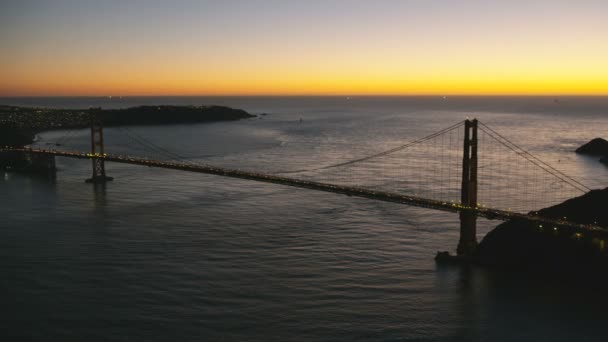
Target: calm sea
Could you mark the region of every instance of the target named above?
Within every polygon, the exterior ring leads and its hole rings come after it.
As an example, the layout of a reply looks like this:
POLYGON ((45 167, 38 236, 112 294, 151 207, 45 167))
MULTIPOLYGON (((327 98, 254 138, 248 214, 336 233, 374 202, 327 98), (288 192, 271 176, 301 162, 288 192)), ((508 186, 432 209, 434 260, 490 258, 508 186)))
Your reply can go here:
MULTIPOLYGON (((458 215, 320 192, 198 174, 125 165, 106 164, 107 172, 116 179, 101 190, 83 182, 91 173, 89 161, 59 159, 56 180, 11 174, 0 175, 0 276, 1 336, 3 341, 507 341, 606 341, 607 293, 587 284, 573 285, 550 278, 474 268, 437 266, 432 258, 438 250, 455 250, 459 228, 458 215)), ((608 98, 493 97, 167 97, 113 98, 0 98, 0 104, 70 108, 117 108, 148 104, 219 104, 244 109, 260 117, 234 122, 156 127, 106 128, 107 152, 149 155, 132 137, 141 137, 190 161, 231 167, 272 171, 314 167, 376 152, 422 137, 469 117, 475 117, 539 157, 592 188, 608 187, 608 169, 595 159, 574 154, 573 149, 595 137, 608 138, 608 98)), ((39 135, 38 146, 60 141, 62 149, 88 149, 88 130, 46 132, 39 135)), ((499 222, 479 219, 479 239, 499 222)))

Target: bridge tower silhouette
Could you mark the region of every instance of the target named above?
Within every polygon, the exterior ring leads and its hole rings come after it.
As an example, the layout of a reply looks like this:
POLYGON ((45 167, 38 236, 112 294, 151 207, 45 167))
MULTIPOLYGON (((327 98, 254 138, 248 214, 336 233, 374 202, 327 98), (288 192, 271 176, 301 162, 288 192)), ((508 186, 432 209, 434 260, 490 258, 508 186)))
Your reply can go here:
POLYGON ((91 108, 89 111, 91 126, 91 138, 92 172, 92 177, 86 180, 87 183, 103 184, 114 179, 106 175, 105 168, 105 163, 104 159, 105 155, 103 131, 103 124, 99 114, 102 108, 91 108))
MULTIPOLYGON (((470 208, 477 208, 477 177, 478 159, 477 155, 478 139, 477 129, 478 125, 477 119, 471 120, 467 119, 464 124, 465 131, 464 136, 462 171, 461 204, 470 208)), ((457 251, 458 256, 471 256, 477 246, 476 231, 476 213, 469 211, 460 211, 460 236, 457 251)))

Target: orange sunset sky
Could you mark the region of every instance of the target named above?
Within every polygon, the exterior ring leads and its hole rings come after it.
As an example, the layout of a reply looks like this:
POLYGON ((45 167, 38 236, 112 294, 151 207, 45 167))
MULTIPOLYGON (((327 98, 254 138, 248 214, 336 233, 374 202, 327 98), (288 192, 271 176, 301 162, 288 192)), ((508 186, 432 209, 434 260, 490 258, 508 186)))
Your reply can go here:
POLYGON ((0 57, 0 96, 217 95, 338 95, 382 94, 407 95, 436 94, 608 95, 608 1, 441 1, 433 0, 373 1, 341 0, 313 1, 230 0, 224 1, 26 1, 2 2, 0 14, 0 38, 3 42, 0 57))

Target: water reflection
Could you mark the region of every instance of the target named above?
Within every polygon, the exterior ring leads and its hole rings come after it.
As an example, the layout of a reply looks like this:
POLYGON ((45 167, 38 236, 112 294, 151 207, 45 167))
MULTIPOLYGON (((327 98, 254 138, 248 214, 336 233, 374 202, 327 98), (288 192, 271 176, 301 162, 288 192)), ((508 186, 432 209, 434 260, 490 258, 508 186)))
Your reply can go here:
POLYGON ((107 204, 107 200, 106 197, 107 193, 106 188, 106 184, 104 183, 92 183, 91 185, 93 189, 93 199, 95 204, 95 208, 98 209, 105 208, 107 204))

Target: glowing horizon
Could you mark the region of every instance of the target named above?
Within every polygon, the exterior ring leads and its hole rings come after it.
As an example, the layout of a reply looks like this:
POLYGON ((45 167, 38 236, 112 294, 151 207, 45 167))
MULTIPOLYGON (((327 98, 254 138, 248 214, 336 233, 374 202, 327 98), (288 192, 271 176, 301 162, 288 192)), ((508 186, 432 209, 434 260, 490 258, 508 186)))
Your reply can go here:
POLYGON ((470 0, 444 2, 436 0, 326 1, 227 0, 222 2, 181 0, 169 5, 161 1, 74 1, 62 0, 52 4, 22 1, 14 5, 5 5, 0 15, 0 37, 6 42, 0 57, 0 96, 82 96, 309 95, 608 95, 608 22, 604 19, 608 4, 593 0, 570 3, 566 1, 516 1, 498 4, 470 0))

